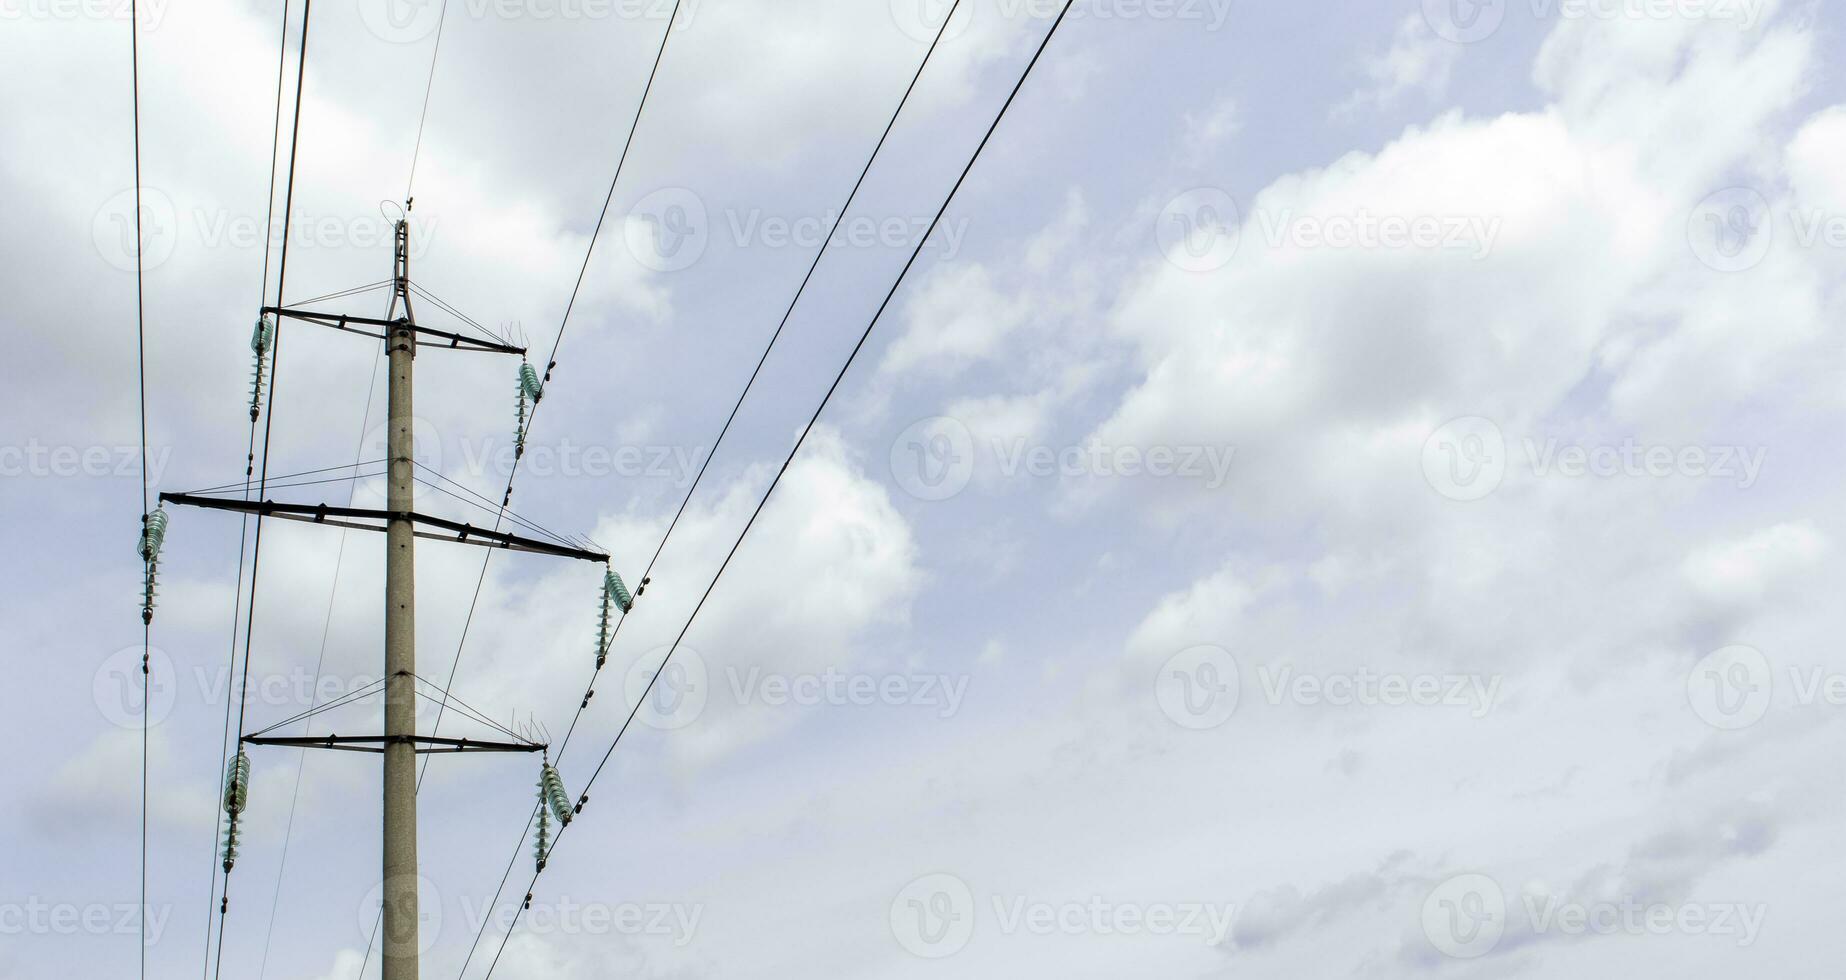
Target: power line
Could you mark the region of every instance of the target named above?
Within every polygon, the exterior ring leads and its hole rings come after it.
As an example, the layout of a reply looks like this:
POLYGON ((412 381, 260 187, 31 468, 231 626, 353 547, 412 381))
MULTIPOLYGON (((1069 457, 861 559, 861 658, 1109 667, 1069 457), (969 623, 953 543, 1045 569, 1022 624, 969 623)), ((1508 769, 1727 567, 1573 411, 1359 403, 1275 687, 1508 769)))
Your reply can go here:
MULTIPOLYGON (((883 148, 958 10, 961 0, 955 0, 920 62, 845 200, 838 210, 834 221, 744 386, 643 572, 641 583, 649 581, 652 571, 684 514, 768 359, 826 254, 826 245, 838 231, 883 148)), ((591 699, 596 681, 603 667, 603 657, 599 656, 588 685, 556 754, 557 761, 561 762, 576 728, 591 699)), ((517 863, 536 814, 536 809, 529 816, 489 907, 498 902, 513 866, 517 863)), ((604 649, 598 654, 606 654, 613 645, 627 619, 626 614, 616 624, 604 649)), ((487 924, 483 921, 470 948, 468 961, 484 935, 487 924)))
MULTIPOLYGON (((299 139, 312 4, 312 0, 303 0, 302 28, 299 50, 289 159, 283 213, 283 234, 279 250, 276 298, 278 307, 284 301, 293 194, 298 157, 299 139)), ((237 730, 241 740, 246 716, 263 526, 263 515, 258 513, 251 553, 250 596, 245 620, 244 661, 239 696, 237 730)), ((268 353, 273 365, 270 381, 269 410, 264 421, 263 450, 257 490, 259 498, 266 494, 271 441, 279 381, 281 325, 279 321, 268 353)), ((222 959, 225 931, 223 919, 228 915, 229 871, 225 875, 213 976, 222 977, 222 959)), ((273 204, 274 171, 272 166, 271 208, 273 204)), ((267 275, 265 271, 265 298, 267 294, 267 275)), ((265 249, 265 270, 269 252, 265 249)), ((272 161, 277 152, 272 148, 272 161)))
POLYGON ((439 15, 424 98, 421 110, 406 189, 405 200, 405 210, 409 211, 412 200, 412 189, 433 87, 433 82, 439 55, 448 2, 443 0, 439 15))
MULTIPOLYGON (((147 450, 146 344, 143 253, 145 245, 142 226, 142 186, 139 95, 138 32, 138 1, 131 0, 131 76, 134 173, 137 370, 140 441, 142 550, 145 564, 152 561, 147 545, 150 519, 147 450)), ((150 725, 151 594, 151 581, 144 586, 150 591, 144 607, 143 626, 140 778, 139 919, 139 975, 145 980, 147 969, 148 806, 150 725)))
MULTIPOLYGON (((581 794, 580 800, 587 800, 590 788, 603 770, 694 622, 799 452, 801 448, 921 254, 924 247, 952 203, 1068 13, 1073 0, 1066 0, 1059 13, 928 227, 842 366, 731 548, 636 702, 581 794)), ((523 905, 515 914, 484 980, 490 978, 523 911, 523 905)), ((552 850, 570 825, 559 827, 552 850)), ((539 872, 535 872, 532 882, 535 887, 539 872)))
MULTIPOLYGON (((646 582, 737 417, 740 410, 826 254, 827 244, 838 231, 912 95, 962 1, 955 0, 909 83, 845 200, 836 213, 835 219, 747 381, 734 404, 643 573, 642 581, 646 582)), ((588 697, 582 700, 557 752, 557 759, 561 762, 576 726, 588 702, 588 697)), ((615 626, 609 640, 611 647, 628 618, 624 616, 615 626)))

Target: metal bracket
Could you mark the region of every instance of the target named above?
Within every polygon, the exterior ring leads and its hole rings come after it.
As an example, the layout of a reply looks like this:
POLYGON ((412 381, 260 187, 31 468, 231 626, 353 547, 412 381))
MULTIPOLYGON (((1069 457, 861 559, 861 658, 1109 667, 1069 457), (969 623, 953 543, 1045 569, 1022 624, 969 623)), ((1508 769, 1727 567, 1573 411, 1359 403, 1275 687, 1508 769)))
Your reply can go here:
POLYGON ((433 528, 442 531, 415 530, 417 537, 608 564, 609 555, 416 513, 333 506, 324 503, 311 505, 221 498, 181 493, 161 493, 158 499, 178 505, 230 511, 361 530, 384 532, 392 520, 407 520, 420 527, 433 528))

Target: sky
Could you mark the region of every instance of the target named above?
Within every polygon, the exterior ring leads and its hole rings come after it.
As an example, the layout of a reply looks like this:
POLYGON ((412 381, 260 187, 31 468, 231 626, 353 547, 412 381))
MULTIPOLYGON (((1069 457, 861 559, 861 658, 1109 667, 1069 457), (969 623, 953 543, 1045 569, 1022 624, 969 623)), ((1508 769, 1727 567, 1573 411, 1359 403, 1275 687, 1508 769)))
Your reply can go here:
MULTIPOLYGON (((601 671, 594 671, 600 566, 425 540, 417 548, 418 671, 496 722, 546 740, 569 794, 590 793, 527 898, 536 758, 490 753, 432 758, 419 798, 422 976, 502 977, 1728 977, 1818 975, 1841 958, 1840 717, 1846 706, 1838 494, 1846 266, 1846 109, 1838 7, 1799 0, 1077 0, 908 274, 897 278, 1058 12, 1039 0, 964 0, 834 239, 826 234, 949 7, 938 0, 684 0, 539 0, 323 0, 312 9, 294 164, 283 302, 298 303, 389 277, 392 221, 410 196, 412 278, 468 317, 556 359, 513 486, 518 516, 602 547, 635 586, 703 464, 710 462, 601 671), (636 701, 773 481, 776 488, 645 704, 636 701), (818 251, 822 261, 720 447, 713 442, 818 251), (896 295, 779 482, 776 473, 895 281, 896 295), (670 38, 599 234, 599 215, 663 33, 670 38)), ((9 340, 0 480, 8 526, 0 605, 10 629, 0 865, 0 978, 151 975, 333 980, 377 977, 378 759, 257 745, 222 931, 216 899, 225 731, 264 729, 371 684, 382 672, 382 537, 268 520, 253 594, 236 514, 171 507, 143 698, 135 253, 145 266, 146 462, 154 491, 242 484, 256 309, 276 299, 286 178, 268 201, 279 68, 291 114, 303 4, 282 9, 236 0, 149 0, 139 6, 142 237, 135 238, 129 11, 115 0, 0 0, 0 312, 9 340), (147 723, 147 912, 140 913, 142 723, 147 723)), ((384 388, 375 340, 288 323, 260 429, 275 478, 382 457, 384 388)), ((460 496, 419 490, 430 514, 490 524, 513 454, 515 363, 501 356, 427 349, 416 361, 418 458, 460 496)), ((293 502, 382 507, 380 481, 333 469, 271 488, 293 502)), ((377 730, 375 697, 281 727, 294 734, 377 730)), ((380 291, 314 305, 378 317, 380 291)), ((446 712, 442 733, 486 738, 493 729, 446 712)))

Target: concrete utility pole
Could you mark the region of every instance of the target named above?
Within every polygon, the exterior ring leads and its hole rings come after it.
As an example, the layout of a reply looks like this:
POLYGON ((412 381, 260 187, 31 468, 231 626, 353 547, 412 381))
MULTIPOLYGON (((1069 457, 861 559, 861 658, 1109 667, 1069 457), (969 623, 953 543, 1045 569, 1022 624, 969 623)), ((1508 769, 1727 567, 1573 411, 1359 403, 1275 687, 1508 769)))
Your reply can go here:
POLYGON ((413 385, 416 336, 409 286, 408 217, 397 222, 393 313, 398 302, 403 302, 403 318, 388 329, 388 469, 385 589, 385 740, 383 756, 382 889, 382 980, 419 980, 418 840, 416 767, 415 590, 415 487, 413 385))
MULTIPOLYGON (((248 762, 240 749, 254 745, 382 754, 382 867, 379 933, 383 980, 419 980, 420 933, 417 790, 417 756, 428 753, 544 753, 548 746, 479 717, 511 740, 419 734, 415 702, 425 696, 416 673, 415 628, 415 541, 420 537, 458 544, 610 564, 610 555, 558 539, 533 538, 474 524, 416 512, 413 377, 414 361, 419 347, 520 356, 522 392, 533 370, 523 362, 528 351, 475 327, 475 334, 430 328, 416 323, 411 293, 429 296, 410 282, 408 217, 397 221, 391 310, 382 318, 284 306, 263 306, 261 329, 278 329, 281 320, 298 322, 383 341, 388 354, 387 497, 385 510, 291 502, 224 495, 223 490, 160 494, 160 502, 257 516, 258 522, 270 518, 386 534, 383 732, 378 734, 272 735, 278 725, 239 734, 238 787, 247 782, 248 762)), ((226 803, 231 819, 225 848, 224 873, 230 874, 243 795, 240 790, 236 806, 226 803)), ((253 412, 260 407, 260 381, 253 394, 253 412)), ((229 911, 226 897, 219 913, 229 911)))

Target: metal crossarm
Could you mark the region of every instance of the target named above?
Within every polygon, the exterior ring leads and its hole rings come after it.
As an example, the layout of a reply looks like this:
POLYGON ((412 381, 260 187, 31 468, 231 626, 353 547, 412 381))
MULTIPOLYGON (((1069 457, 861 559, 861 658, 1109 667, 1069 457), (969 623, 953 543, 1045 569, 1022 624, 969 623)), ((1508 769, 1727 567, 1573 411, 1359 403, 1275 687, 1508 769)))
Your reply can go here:
POLYGON ((525 356, 527 348, 467 336, 417 325, 407 319, 389 319, 312 311, 284 307, 264 306, 261 312, 380 339, 387 339, 386 331, 396 328, 410 329, 418 338, 418 346, 434 346, 460 350, 510 354, 525 356))
POLYGON ((246 736, 241 740, 246 744, 382 754, 388 744, 411 744, 418 754, 433 754, 471 752, 534 753, 543 751, 548 747, 545 743, 488 741, 474 739, 427 736, 349 736, 328 735, 322 736, 246 736))
POLYGON ((391 520, 407 520, 419 529, 414 532, 417 537, 574 559, 606 564, 611 560, 607 554, 416 513, 314 504, 292 504, 268 500, 250 501, 182 493, 161 493, 160 500, 178 505, 230 511, 363 530, 384 532, 391 520))

